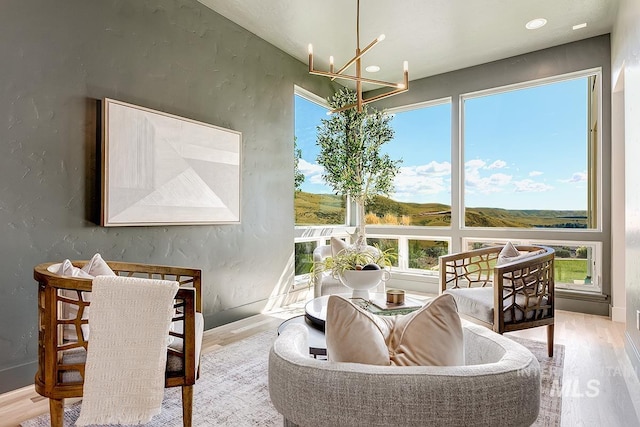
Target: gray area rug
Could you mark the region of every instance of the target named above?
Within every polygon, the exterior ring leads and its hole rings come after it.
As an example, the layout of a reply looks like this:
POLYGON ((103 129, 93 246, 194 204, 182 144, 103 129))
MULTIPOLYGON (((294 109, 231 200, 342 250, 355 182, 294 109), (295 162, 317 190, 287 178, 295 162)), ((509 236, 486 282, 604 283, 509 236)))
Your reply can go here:
MULTIPOLYGON (((203 355, 202 362, 201 375, 194 388, 194 404, 193 425, 197 427, 222 426, 244 427, 255 426, 282 426, 282 419, 269 400, 267 371, 269 349, 275 337, 275 332, 267 331, 255 335, 217 350, 203 355)), ((509 337, 529 348, 540 361, 542 376, 541 414, 534 426, 560 426, 561 406, 561 397, 553 396, 552 388, 561 385, 564 354, 564 346, 558 345, 554 346, 554 357, 550 360, 546 355, 546 343, 513 337, 509 337)), ((182 412, 180 387, 165 390, 162 413, 144 426, 151 427, 182 427, 182 412)), ((80 411, 80 403, 65 408, 64 426, 74 426, 80 411)), ((48 414, 21 423, 21 427, 50 427, 50 419, 48 414)))
POLYGON ((539 362, 541 370, 541 398, 539 415, 537 421, 532 425, 536 427, 559 427, 561 424, 562 400, 561 396, 564 356, 565 349, 564 345, 554 344, 554 358, 549 358, 547 354, 547 343, 507 335, 507 337, 521 344, 529 349, 536 357, 539 362))

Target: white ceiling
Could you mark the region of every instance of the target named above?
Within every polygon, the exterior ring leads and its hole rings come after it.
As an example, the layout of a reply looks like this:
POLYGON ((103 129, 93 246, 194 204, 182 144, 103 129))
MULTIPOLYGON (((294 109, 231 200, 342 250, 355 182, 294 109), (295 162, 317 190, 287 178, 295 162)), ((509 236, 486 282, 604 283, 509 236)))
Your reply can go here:
MULTIPOLYGON (((409 61, 410 80, 417 79, 603 34, 611 31, 619 0, 362 0, 360 6, 360 48, 364 47, 382 32, 387 37, 363 58, 363 67, 374 64, 381 67, 380 72, 373 74, 362 72, 367 77, 401 83, 403 60, 409 61), (525 23, 537 17, 547 18, 547 25, 537 30, 526 30, 525 23), (572 26, 586 22, 588 27, 572 31, 572 26)), ((307 45, 313 43, 315 68, 327 71, 330 54, 334 56, 337 69, 354 56, 356 44, 356 0, 198 0, 203 4, 303 62, 308 60, 307 45)))

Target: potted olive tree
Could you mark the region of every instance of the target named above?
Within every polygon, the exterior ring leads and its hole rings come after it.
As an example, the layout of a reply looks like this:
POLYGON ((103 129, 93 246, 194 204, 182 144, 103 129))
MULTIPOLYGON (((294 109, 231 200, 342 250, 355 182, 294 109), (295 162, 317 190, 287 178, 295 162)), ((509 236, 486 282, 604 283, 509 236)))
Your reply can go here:
POLYGON ((336 194, 349 196, 356 206, 356 224, 355 239, 356 249, 366 246, 365 225, 365 206, 376 195, 390 195, 394 188, 394 179, 399 170, 400 160, 392 160, 388 154, 381 153, 381 147, 393 139, 394 131, 390 124, 392 117, 380 111, 364 106, 361 112, 354 108, 340 109, 356 102, 356 93, 345 88, 337 92, 329 101, 330 106, 335 112, 327 119, 323 119, 318 127, 317 143, 320 149, 317 159, 318 164, 324 168, 323 179, 333 189, 336 194))

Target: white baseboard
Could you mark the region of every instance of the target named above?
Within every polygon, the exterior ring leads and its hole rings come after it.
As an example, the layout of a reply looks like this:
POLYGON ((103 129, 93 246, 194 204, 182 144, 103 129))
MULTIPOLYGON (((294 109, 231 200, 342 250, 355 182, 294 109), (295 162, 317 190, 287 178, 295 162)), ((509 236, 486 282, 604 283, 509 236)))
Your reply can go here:
POLYGON ((611 311, 611 320, 615 322, 626 323, 626 308, 624 307, 616 307, 612 306, 610 307, 611 311))

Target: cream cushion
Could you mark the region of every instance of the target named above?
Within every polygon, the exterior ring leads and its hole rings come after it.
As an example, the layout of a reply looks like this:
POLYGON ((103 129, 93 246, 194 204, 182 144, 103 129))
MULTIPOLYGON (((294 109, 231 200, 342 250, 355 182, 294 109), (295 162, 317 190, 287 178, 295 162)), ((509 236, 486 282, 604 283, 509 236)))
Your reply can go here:
POLYGON ((335 237, 331 237, 330 240, 331 252, 333 257, 334 257, 340 252, 345 249, 349 247, 345 241, 341 239, 339 239, 335 237))
POLYGON ((69 277, 90 278, 94 277, 86 271, 77 267, 73 266, 70 260, 66 258, 62 263, 57 265, 57 269, 55 273, 61 276, 69 277))
POLYGON ((498 256, 497 265, 501 265, 524 259, 530 257, 540 254, 544 253, 546 251, 544 249, 536 251, 530 252, 522 252, 518 251, 516 247, 510 242, 508 242, 501 251, 498 256))
POLYGON ((348 362, 378 365, 413 366, 458 366, 464 364, 462 327, 453 296, 444 294, 430 301, 420 309, 406 315, 388 316, 376 316, 356 306, 344 298, 334 295, 329 297, 327 310, 326 331, 327 351, 329 360, 336 362, 348 362))
MULTIPOLYGON (((114 272, 103 259, 99 253, 96 253, 82 268, 74 267, 69 259, 64 260, 61 264, 51 266, 53 272, 59 275, 67 277, 75 277, 92 279, 97 276, 115 276, 114 272)), ((62 316, 67 319, 72 319, 76 317, 78 312, 78 306, 74 304, 62 303, 62 316)), ((77 331, 73 325, 65 325, 63 334, 64 340, 74 341, 78 341, 77 331)), ((77 301, 78 296, 76 291, 68 290, 62 290, 60 295, 77 301)), ((85 340, 89 340, 90 330, 87 324, 80 326, 85 340)), ((82 292, 82 299, 87 302, 91 301, 91 292, 82 292)), ((82 319, 88 319, 90 308, 88 305, 84 310, 82 319)))
POLYGON ((88 273, 91 277, 104 276, 115 276, 115 273, 113 271, 103 259, 99 253, 96 253, 86 265, 82 267, 82 270, 88 273))

